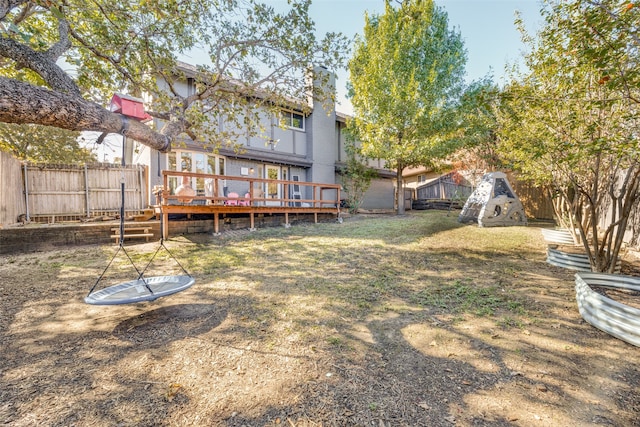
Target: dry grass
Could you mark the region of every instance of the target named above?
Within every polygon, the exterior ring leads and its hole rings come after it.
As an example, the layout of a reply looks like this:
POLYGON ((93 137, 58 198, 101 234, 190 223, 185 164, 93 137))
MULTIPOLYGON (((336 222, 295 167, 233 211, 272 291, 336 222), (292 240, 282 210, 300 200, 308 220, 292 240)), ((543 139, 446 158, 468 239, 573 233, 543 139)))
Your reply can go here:
MULTIPOLYGON (((221 236, 195 235, 173 239, 167 244, 198 282, 185 292, 147 304, 112 307, 84 306, 82 299, 115 250, 110 246, 73 248, 47 253, 8 256, 0 259, 0 340, 0 423, 11 425, 127 425, 314 426, 633 425, 640 410, 638 350, 590 327, 581 320, 575 304, 572 273, 546 265, 542 235, 536 227, 482 228, 461 225, 443 212, 425 211, 403 216, 357 216, 342 224, 305 225, 221 236)), ((130 279, 134 273, 126 259, 117 258, 103 284, 130 279)), ((156 246, 152 243, 128 247, 135 264, 144 266, 156 246)), ((171 274, 180 270, 165 256, 149 267, 157 274, 171 274)))

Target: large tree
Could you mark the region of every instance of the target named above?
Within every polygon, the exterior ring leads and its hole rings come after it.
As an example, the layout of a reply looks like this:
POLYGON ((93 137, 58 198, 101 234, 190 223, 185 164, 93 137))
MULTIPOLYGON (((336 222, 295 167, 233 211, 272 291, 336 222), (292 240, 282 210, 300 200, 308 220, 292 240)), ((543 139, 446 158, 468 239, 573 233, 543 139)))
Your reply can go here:
MULTIPOLYGON (((593 270, 613 272, 622 245, 630 214, 637 205, 640 197, 640 142, 638 138, 637 104, 632 91, 623 83, 610 84, 614 70, 628 67, 629 55, 608 56, 608 60, 592 56, 593 40, 585 38, 584 25, 591 28, 590 32, 597 34, 610 27, 610 16, 598 13, 599 19, 593 19, 594 13, 606 3, 611 7, 612 2, 596 2, 576 0, 569 2, 553 2, 543 11, 546 23, 536 38, 528 38, 532 48, 526 59, 528 71, 507 87, 500 115, 500 135, 503 152, 524 175, 553 188, 558 222, 576 232, 590 258, 593 270)), ((628 42, 627 49, 636 50, 628 42)))
POLYGON ((84 163, 97 161, 96 155, 80 144, 80 132, 29 124, 25 125, 20 125, 0 123, 0 150, 9 152, 18 159, 36 163, 46 163, 65 164, 84 163))
POLYGON ((214 135, 208 126, 220 117, 252 122, 251 106, 265 101, 264 106, 282 105, 296 99, 304 92, 305 71, 315 62, 331 68, 340 67, 346 46, 346 39, 338 34, 329 34, 322 40, 316 40, 313 23, 308 14, 310 0, 292 0, 289 11, 281 12, 256 0, 153 1, 145 0, 0 0, 0 111, 0 121, 19 124, 32 123, 71 130, 122 133, 152 148, 166 152, 181 135, 218 144, 231 141, 232 135, 214 135), (104 108, 115 91, 154 100, 149 113, 162 122, 160 131, 134 120, 128 120, 104 108), (200 50, 209 56, 210 64, 187 69, 177 66, 178 54, 190 54, 200 50), (178 82, 186 80, 187 75, 197 83, 190 93, 181 92, 178 82))
POLYGON ((350 125, 362 143, 362 153, 371 158, 384 159, 387 167, 397 170, 397 210, 399 214, 404 213, 404 195, 402 189, 402 174, 405 168, 417 166, 429 166, 436 160, 444 157, 453 150, 452 135, 458 124, 455 118, 455 102, 462 86, 466 53, 459 32, 449 28, 447 13, 429 0, 403 0, 396 8, 391 0, 385 0, 385 14, 365 16, 364 35, 357 38, 354 53, 349 63, 351 95, 355 116, 350 125))

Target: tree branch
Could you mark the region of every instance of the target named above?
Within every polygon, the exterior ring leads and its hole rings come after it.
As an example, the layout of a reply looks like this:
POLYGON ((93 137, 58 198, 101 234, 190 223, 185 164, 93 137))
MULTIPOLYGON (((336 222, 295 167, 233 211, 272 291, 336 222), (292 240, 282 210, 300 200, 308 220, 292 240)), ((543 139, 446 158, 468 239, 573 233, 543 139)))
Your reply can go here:
POLYGON ((55 60, 47 53, 35 51, 29 47, 19 43, 9 38, 0 36, 0 56, 14 60, 19 67, 25 67, 32 70, 42 77, 45 82, 54 90, 75 95, 79 95, 80 91, 72 78, 56 65, 55 60))
POLYGON ((0 20, 3 20, 10 11, 17 6, 23 4, 28 3, 28 0, 0 0, 0 20))
POLYGON ((69 38, 70 25, 66 19, 60 19, 58 26, 59 40, 46 51, 47 55, 50 57, 52 61, 57 61, 61 55, 72 47, 72 44, 69 38))
POLYGON ((36 5, 31 1, 28 1, 24 6, 20 12, 13 20, 14 25, 18 25, 19 24, 25 19, 33 14, 36 5))
MULTIPOLYGON (((88 101, 78 96, 71 94, 57 92, 0 76, 0 121, 8 123, 31 123, 78 131, 94 131, 114 133, 121 133, 124 127, 124 120, 122 115, 111 112, 97 104, 88 101)), ((183 122, 168 122, 160 132, 156 132, 144 124, 134 120, 129 120, 127 135, 143 144, 162 152, 170 151, 172 139, 185 130, 183 122)))
POLYGON ((96 57, 104 60, 112 64, 115 69, 125 78, 130 82, 136 83, 136 81, 128 70, 120 64, 120 59, 111 56, 104 53, 82 37, 82 35, 70 28, 69 33, 73 38, 96 57))

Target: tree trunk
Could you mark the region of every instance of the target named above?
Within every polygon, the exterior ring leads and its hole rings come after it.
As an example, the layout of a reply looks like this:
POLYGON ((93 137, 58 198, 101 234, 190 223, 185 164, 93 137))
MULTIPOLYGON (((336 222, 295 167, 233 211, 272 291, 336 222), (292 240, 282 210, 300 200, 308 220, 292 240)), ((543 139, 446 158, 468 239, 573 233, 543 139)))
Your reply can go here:
POLYGON ((396 180, 397 195, 396 199, 397 199, 397 215, 405 215, 404 196, 404 192, 402 174, 405 167, 398 165, 396 180))
MULTIPOLYGON (((0 122, 24 124, 31 123, 78 131, 94 131, 125 134, 130 138, 162 152, 170 151, 172 135, 153 131, 152 128, 134 119, 128 119, 122 115, 111 112, 97 104, 88 101, 78 96, 53 91, 11 79, 0 77, 0 122)), ((166 128, 172 130, 179 127, 166 128)))

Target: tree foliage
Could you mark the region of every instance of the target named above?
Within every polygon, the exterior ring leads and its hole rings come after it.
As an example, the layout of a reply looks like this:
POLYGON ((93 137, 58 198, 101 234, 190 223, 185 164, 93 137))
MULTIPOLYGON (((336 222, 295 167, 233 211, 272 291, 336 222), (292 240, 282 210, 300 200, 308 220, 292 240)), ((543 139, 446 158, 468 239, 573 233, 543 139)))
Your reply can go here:
POLYGON ((18 159, 35 163, 44 163, 67 164, 95 162, 97 157, 88 149, 80 145, 79 141, 80 133, 62 129, 29 124, 25 125, 5 124, 0 122, 0 151, 10 152, 18 159))
POLYGON ((268 100, 264 106, 287 105, 304 93, 306 71, 311 64, 320 63, 332 69, 341 66, 347 41, 341 34, 327 34, 323 40, 316 40, 314 24, 308 14, 310 0, 291 0, 289 10, 281 12, 256 0, 151 1, 147 0, 51 0, 41 1, 13 0, 0 3, 0 55, 4 59, 0 64, 0 121, 12 123, 34 123, 72 130, 122 133, 150 147, 165 151, 182 135, 214 144, 228 143, 234 139, 230 133, 208 142, 209 126, 219 118, 242 120, 252 125, 256 116, 247 100, 268 100), (104 108, 115 91, 151 99, 150 113, 163 127, 159 130, 110 112, 104 108), (208 55, 211 64, 186 69, 178 66, 178 55, 190 55, 199 50, 208 55), (181 84, 188 77, 198 83, 188 93, 181 84))
POLYGON ((361 150, 353 136, 348 136, 346 140, 345 147, 347 158, 344 166, 341 172, 341 181, 343 189, 345 193, 345 202, 350 213, 357 213, 361 206, 365 194, 370 186, 372 179, 377 176, 376 170, 368 166, 366 156, 363 156, 361 150))
POLYGON ((459 150, 451 156, 453 165, 457 169, 464 170, 471 173, 470 179, 479 178, 488 171, 499 170, 505 166, 498 152, 498 121, 496 106, 499 102, 501 92, 489 76, 469 84, 461 97, 458 110, 458 116, 461 124, 457 134, 459 150))
POLYGON ((638 203, 640 178, 640 147, 638 139, 637 105, 623 83, 612 84, 611 70, 627 67, 628 57, 607 55, 607 61, 593 57, 594 49, 585 32, 597 34, 611 27, 611 16, 597 12, 603 7, 614 9, 611 1, 596 2, 575 0, 571 2, 550 3, 544 11, 545 25, 536 38, 528 38, 532 45, 531 53, 525 58, 529 72, 510 84, 505 90, 500 117, 502 152, 523 175, 554 188, 558 221, 572 230, 577 230, 591 261, 593 270, 612 272, 622 244, 630 213, 638 203))
MULTIPOLYGON (((453 151, 452 136, 458 124, 455 118, 455 104, 461 88, 466 56, 460 34, 456 31, 449 29, 447 14, 430 0, 404 0, 396 8, 387 0, 384 15, 365 16, 364 35, 356 40, 354 53, 349 63, 351 95, 355 116, 350 125, 362 143, 362 151, 367 157, 385 159, 387 167, 396 169, 398 189, 402 189, 402 173, 405 168, 415 166, 428 166, 453 151)), ((404 213, 403 192, 398 190, 398 213, 404 213)))
POLYGON ((596 68, 600 75, 597 83, 609 87, 611 96, 625 99, 636 104, 640 104, 640 5, 636 2, 625 0, 584 0, 565 3, 558 3, 555 7, 559 15, 558 24, 567 30, 570 36, 567 40, 567 49, 580 51, 580 57, 575 59, 584 64, 590 64, 596 68))

